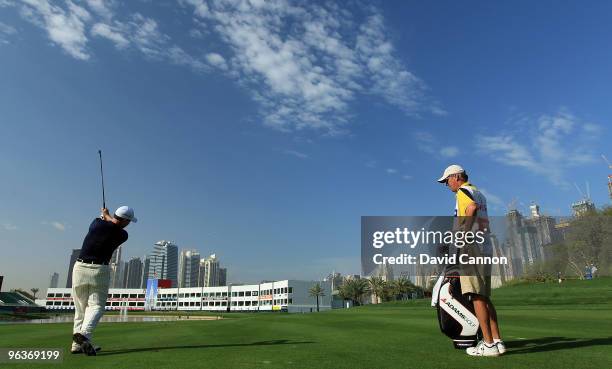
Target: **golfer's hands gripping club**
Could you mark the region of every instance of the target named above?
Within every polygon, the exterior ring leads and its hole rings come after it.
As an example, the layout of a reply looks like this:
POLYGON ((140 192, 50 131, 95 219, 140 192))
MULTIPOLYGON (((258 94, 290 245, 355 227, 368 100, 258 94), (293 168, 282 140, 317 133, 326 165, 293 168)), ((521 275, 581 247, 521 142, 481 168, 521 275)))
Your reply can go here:
POLYGON ((111 215, 109 214, 109 210, 106 208, 102 208, 100 217, 102 220, 109 221, 112 219, 111 215))

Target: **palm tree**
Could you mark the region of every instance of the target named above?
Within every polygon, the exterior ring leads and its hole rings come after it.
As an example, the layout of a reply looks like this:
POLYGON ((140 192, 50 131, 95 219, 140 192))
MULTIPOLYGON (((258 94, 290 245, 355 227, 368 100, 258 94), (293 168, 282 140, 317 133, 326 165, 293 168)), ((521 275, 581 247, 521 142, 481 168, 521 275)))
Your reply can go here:
POLYGON ((345 300, 349 300, 353 302, 355 305, 355 285, 354 280, 346 280, 338 289, 338 294, 345 300))
POLYGON ((369 291, 369 285, 367 280, 365 279, 359 279, 355 281, 355 286, 354 295, 360 305, 361 305, 364 294, 365 295, 370 292, 369 291))
POLYGON ((319 282, 312 287, 309 289, 309 293, 311 297, 316 297, 316 300, 317 312, 319 312, 319 297, 325 296, 324 291, 319 282))
POLYGON ((402 295, 401 288, 401 284, 399 279, 391 282, 389 287, 391 296, 395 300, 401 299, 402 295))
POLYGON ((383 277, 371 277, 368 281, 369 285, 369 289, 371 292, 375 297, 375 299, 376 303, 380 303, 382 300, 382 296, 384 296, 385 287, 387 283, 381 278, 383 277))
POLYGON ((424 290, 422 287, 414 285, 412 292, 413 292, 416 294, 416 298, 423 298, 424 296, 424 290))
POLYGON ((403 299, 410 294, 415 291, 415 287, 413 283, 411 281, 404 277, 400 277, 398 280, 394 281, 394 292, 395 296, 400 296, 400 299, 403 299))
POLYGON ((403 279, 405 279, 404 277, 400 277, 400 279, 393 281, 385 282, 383 293, 383 300, 386 301, 398 300, 402 300, 406 293, 407 288, 403 279))
POLYGON ((366 279, 349 279, 339 287, 339 294, 343 299, 352 301, 354 305, 361 305, 363 297, 369 291, 368 282, 366 279))
POLYGON ((36 300, 36 295, 39 291, 39 289, 37 288, 33 288, 29 290, 33 293, 34 300, 35 298, 36 300))

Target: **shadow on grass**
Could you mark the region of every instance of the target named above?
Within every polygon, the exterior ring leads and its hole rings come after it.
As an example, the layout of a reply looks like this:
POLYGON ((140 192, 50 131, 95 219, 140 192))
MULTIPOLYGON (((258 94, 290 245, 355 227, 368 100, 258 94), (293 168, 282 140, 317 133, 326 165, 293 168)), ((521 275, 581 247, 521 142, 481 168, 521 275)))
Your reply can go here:
POLYGON ((584 338, 552 337, 545 337, 541 338, 505 342, 508 349, 507 354, 517 354, 552 351, 603 345, 612 345, 612 337, 588 339, 584 338))
POLYGON ((316 343, 312 341, 293 341, 284 339, 278 340, 260 341, 251 343, 219 344, 188 345, 174 346, 148 347, 118 350, 103 351, 98 354, 99 356, 103 356, 120 354, 151 351, 155 352, 164 350, 179 349, 199 349, 208 348, 231 347, 238 347, 261 346, 271 345, 296 344, 305 344, 316 343))

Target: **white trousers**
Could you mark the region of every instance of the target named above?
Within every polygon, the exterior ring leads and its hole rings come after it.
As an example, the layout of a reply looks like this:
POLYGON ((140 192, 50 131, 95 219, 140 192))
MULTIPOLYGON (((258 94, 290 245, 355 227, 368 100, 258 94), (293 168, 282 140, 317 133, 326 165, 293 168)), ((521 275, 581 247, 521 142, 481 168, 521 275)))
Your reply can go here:
POLYGON ((106 265, 88 264, 77 261, 74 265, 72 279, 73 283, 72 292, 72 296, 74 301, 75 311, 73 333, 80 333, 90 339, 94 330, 104 313, 109 288, 110 276, 110 267, 106 265))

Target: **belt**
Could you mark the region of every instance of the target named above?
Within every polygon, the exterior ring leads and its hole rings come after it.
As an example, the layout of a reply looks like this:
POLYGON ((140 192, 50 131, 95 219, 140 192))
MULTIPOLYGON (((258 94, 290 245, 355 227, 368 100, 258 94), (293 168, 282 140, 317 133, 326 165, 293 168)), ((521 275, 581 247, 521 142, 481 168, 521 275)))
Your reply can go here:
POLYGON ((83 259, 79 258, 76 260, 82 263, 90 264, 103 265, 107 265, 110 263, 108 262, 100 262, 95 260, 87 259, 83 259))

